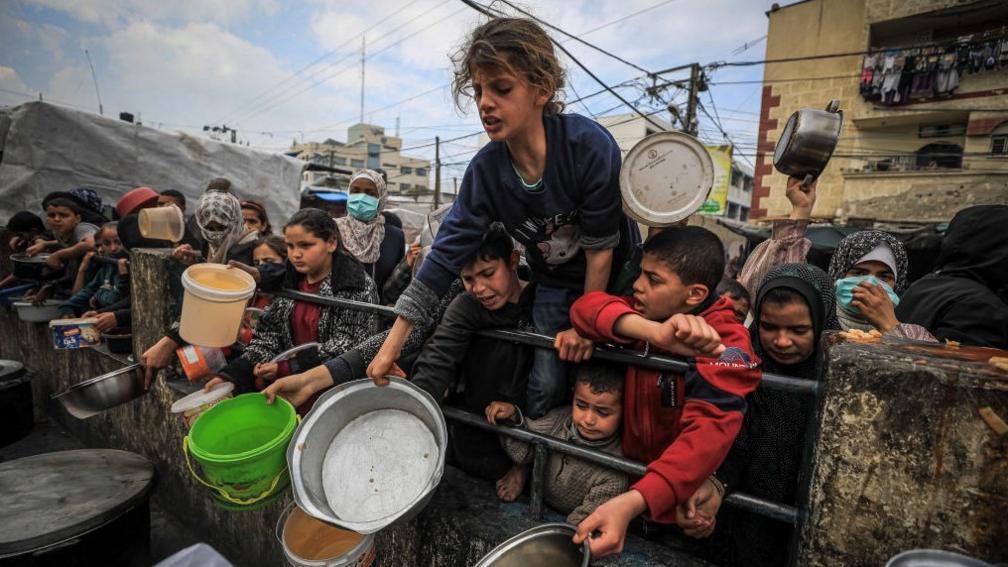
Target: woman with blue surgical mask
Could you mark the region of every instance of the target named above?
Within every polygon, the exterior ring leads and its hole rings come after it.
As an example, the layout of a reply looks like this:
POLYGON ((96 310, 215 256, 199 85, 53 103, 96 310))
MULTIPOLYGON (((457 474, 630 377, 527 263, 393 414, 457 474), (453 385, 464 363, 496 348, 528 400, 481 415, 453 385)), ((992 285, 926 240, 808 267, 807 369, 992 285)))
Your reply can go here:
POLYGON ((385 282, 405 254, 405 240, 402 230, 386 222, 383 213, 387 198, 386 182, 379 172, 369 169, 362 169, 354 174, 349 183, 347 205, 347 215, 336 220, 340 235, 340 240, 346 251, 363 264, 367 272, 374 280, 379 291, 383 289, 385 282))
POLYGON ((828 273, 834 281, 836 297, 836 317, 842 329, 877 330, 881 333, 917 340, 935 341, 934 337, 924 328, 916 325, 902 323, 896 318, 895 307, 899 302, 899 295, 908 285, 908 266, 906 253, 902 243, 889 234, 879 231, 867 230, 848 235, 839 242, 830 263, 828 273))

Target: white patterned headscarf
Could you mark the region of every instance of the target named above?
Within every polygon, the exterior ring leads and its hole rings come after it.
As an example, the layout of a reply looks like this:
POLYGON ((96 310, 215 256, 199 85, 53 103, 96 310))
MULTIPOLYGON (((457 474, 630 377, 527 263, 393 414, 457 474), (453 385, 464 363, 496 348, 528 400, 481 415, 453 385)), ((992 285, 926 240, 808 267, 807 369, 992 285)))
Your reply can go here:
POLYGON ((225 264, 228 250, 240 237, 244 228, 240 202, 233 194, 220 191, 207 191, 202 195, 198 206, 195 215, 202 236, 209 246, 208 262, 225 264), (218 223, 226 227, 218 230, 211 230, 206 227, 212 222, 218 223))
POLYGON ((365 264, 374 264, 380 256, 381 247, 385 234, 385 219, 382 213, 385 207, 387 199, 387 190, 385 181, 381 174, 371 169, 362 169, 352 176, 349 185, 358 179, 367 179, 374 183, 378 191, 378 213, 375 218, 367 222, 363 222, 348 215, 336 219, 337 226, 340 234, 341 245, 359 261, 365 264))

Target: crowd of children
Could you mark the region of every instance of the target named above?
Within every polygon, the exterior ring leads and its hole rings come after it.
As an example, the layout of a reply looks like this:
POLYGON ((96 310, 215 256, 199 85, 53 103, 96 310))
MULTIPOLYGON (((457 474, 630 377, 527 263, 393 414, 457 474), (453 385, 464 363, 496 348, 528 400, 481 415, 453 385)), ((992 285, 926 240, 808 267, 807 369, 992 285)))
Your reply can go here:
MULTIPOLYGON (((719 510, 726 492, 740 491, 780 503, 795 505, 809 400, 760 386, 761 370, 814 380, 821 374, 820 340, 826 330, 859 329, 916 340, 954 339, 969 344, 1008 347, 1007 240, 999 225, 1008 221, 1008 206, 967 208, 952 220, 936 273, 911 285, 902 243, 884 232, 860 231, 841 240, 826 272, 805 262, 811 244, 805 236, 816 186, 789 179, 790 219, 774 222, 773 235, 750 255, 737 280, 725 279, 725 248, 712 232, 689 225, 651 231, 643 244, 636 224, 621 213, 619 148, 610 133, 590 119, 561 112, 564 77, 547 33, 529 19, 497 18, 476 28, 454 59, 456 101, 471 95, 490 141, 470 162, 456 200, 425 255, 407 244, 397 219, 386 211, 386 182, 380 171, 359 170, 349 182, 347 215, 336 219, 316 208, 300 209, 276 234, 263 204, 238 198, 228 179, 211 180, 178 242, 149 241, 137 229, 138 210, 159 206, 187 207, 182 192, 138 187, 119 198, 112 215, 92 189, 52 193, 41 203, 45 220, 26 210, 8 221, 11 249, 32 256, 46 253, 53 277, 28 293, 30 299, 61 298, 60 314, 97 318, 100 330, 129 325, 129 249, 141 246, 169 247, 179 268, 206 260, 250 272, 259 285, 252 305, 264 311, 250 340, 229 350, 229 362, 205 384, 233 381, 238 392, 264 390, 269 401, 282 395, 305 413, 326 387, 366 376, 383 386, 390 376, 407 377, 441 403, 582 446, 648 463, 644 477, 634 479, 576 458, 552 453, 546 468, 546 501, 578 528, 575 542, 588 540, 595 557, 621 552, 629 525, 639 517, 699 539, 720 533, 731 561, 776 565, 788 547, 789 527, 719 510), (689 368, 681 373, 591 361, 596 343, 617 344, 642 352, 685 357, 689 368), (376 315, 349 307, 315 304, 273 295, 281 289, 394 307, 397 319, 387 328, 376 315), (478 336, 484 329, 519 329, 554 336, 555 353, 478 336), (274 360, 283 350, 316 343, 288 360, 274 360)), ((492 482, 499 498, 513 501, 524 491, 532 452, 523 443, 453 424, 449 436, 449 463, 492 482)), ((185 343, 174 326, 142 355, 149 383, 185 343)))

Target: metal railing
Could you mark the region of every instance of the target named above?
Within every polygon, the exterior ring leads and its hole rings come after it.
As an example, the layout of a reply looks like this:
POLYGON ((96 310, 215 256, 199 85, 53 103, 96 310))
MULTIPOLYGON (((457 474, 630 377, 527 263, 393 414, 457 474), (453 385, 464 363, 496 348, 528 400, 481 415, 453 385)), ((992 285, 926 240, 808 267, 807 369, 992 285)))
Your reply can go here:
MULTIPOLYGON (((546 467, 549 451, 555 451, 579 458, 604 467, 638 477, 645 475, 646 464, 580 446, 519 428, 494 425, 487 422, 483 416, 469 413, 456 408, 442 407, 443 415, 452 421, 492 432, 529 443, 534 447, 530 493, 530 516, 537 521, 542 515, 546 467)), ((659 355, 647 355, 620 347, 596 345, 592 356, 605 360, 684 374, 689 366, 685 360, 659 355)), ((725 496, 724 503, 771 519, 796 525, 798 521, 797 507, 780 504, 742 493, 733 492, 725 496)), ((281 297, 323 305, 347 308, 371 313, 390 318, 396 317, 393 308, 345 299, 321 296, 286 289, 274 294, 281 297)), ((477 331, 477 335, 553 351, 553 338, 545 335, 515 330, 494 329, 477 331)), ((772 389, 817 396, 819 382, 763 372, 761 382, 772 389)))

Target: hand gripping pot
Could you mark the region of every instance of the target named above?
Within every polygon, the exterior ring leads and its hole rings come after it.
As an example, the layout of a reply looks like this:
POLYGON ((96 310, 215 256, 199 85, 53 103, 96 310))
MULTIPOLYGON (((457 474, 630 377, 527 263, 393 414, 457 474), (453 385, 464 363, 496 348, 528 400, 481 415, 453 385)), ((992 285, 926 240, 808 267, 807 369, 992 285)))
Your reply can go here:
POLYGON ((587 567, 590 562, 590 549, 587 539, 579 546, 571 542, 576 530, 574 526, 562 523, 550 523, 537 526, 516 535, 498 546, 480 560, 474 567, 587 567))
POLYGON ((185 292, 180 323, 179 334, 187 343, 208 347, 224 347, 233 344, 237 339, 247 301, 254 293, 256 285, 254 279, 244 271, 213 263, 194 264, 186 269, 181 278, 185 292))
POLYGON ((714 183, 714 169, 713 162, 707 149, 693 137, 680 132, 662 132, 647 136, 635 145, 624 159, 620 174, 620 186, 624 211, 634 219, 648 226, 659 227, 671 226, 697 211, 705 201, 714 183))
POLYGON ((830 159, 839 139, 843 120, 838 100, 831 100, 825 110, 806 108, 794 112, 789 118, 776 145, 774 153, 774 166, 778 171, 787 175, 805 179, 810 182, 822 173, 830 159))
POLYGON ((322 396, 296 430, 286 452, 294 500, 303 511, 314 518, 363 534, 374 533, 397 521, 410 519, 427 505, 440 481, 444 470, 447 430, 443 414, 432 397, 406 380, 391 377, 389 386, 377 387, 369 380, 358 380, 338 385, 322 396))

